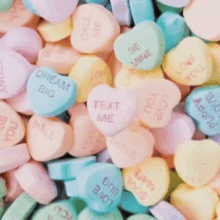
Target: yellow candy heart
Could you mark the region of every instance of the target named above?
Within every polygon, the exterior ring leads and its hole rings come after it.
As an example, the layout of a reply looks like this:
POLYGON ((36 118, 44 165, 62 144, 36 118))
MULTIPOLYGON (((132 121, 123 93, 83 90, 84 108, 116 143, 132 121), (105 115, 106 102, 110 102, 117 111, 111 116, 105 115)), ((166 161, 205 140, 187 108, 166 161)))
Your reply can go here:
POLYGON ((178 46, 165 55, 163 63, 163 68, 166 74, 173 80, 183 85, 200 85, 207 81, 210 77, 212 72, 212 59, 211 54, 206 44, 200 39, 196 37, 188 37, 180 42, 178 46))
POLYGON ((161 67, 158 67, 148 71, 144 70, 140 70, 126 67, 127 66, 123 66, 115 78, 115 82, 114 83, 116 88, 132 88, 137 86, 140 82, 144 82, 152 79, 159 78, 164 78, 164 75, 162 70, 161 67))
POLYGON ((220 85, 220 74, 219 76, 220 70, 220 62, 219 64, 220 58, 220 45, 217 43, 208 43, 207 45, 211 53, 213 62, 213 67, 212 74, 209 80, 203 84, 203 86, 220 85))
POLYGON ((122 172, 124 185, 127 191, 131 191, 141 205, 146 206, 150 206, 155 204, 161 200, 166 194, 168 190, 169 186, 170 179, 169 172, 169 168, 167 164, 164 159, 156 157, 151 157, 140 164, 134 167, 122 169, 124 170, 122 172))
POLYGON ((209 187, 194 188, 185 184, 181 184, 175 189, 171 195, 171 204, 177 208, 186 218, 188 220, 211 220, 214 218, 216 206, 218 204, 219 200, 218 195, 209 187))
POLYGON ((218 144, 211 140, 207 139, 208 140, 197 141, 193 141, 193 140, 185 142, 178 147, 174 157, 174 161, 175 167, 180 177, 188 184, 192 186, 199 187, 203 186, 211 180, 213 176, 217 173, 220 165, 220 148, 218 144))
POLYGON ((92 55, 86 55, 81 57, 80 57, 76 64, 75 65, 72 69, 69 75, 69 77, 73 79, 78 85, 78 90, 77 101, 80 102, 86 102, 89 94, 94 87, 101 84, 106 84, 110 86, 112 85, 112 75, 110 70, 107 64, 100 58, 96 56, 92 55))

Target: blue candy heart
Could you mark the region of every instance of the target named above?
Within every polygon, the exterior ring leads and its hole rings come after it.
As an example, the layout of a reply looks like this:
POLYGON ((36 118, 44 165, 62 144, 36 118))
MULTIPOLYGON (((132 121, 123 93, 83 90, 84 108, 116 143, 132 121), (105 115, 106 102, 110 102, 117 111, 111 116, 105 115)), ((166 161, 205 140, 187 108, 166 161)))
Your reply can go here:
POLYGON ((186 103, 185 109, 186 113, 192 117, 196 122, 199 128, 204 134, 212 136, 216 135, 220 133, 220 86, 211 86, 207 87, 203 87, 195 90, 187 97, 185 104, 186 103))
POLYGON ((28 97, 31 106, 34 112, 39 115, 44 116, 56 116, 60 114, 68 109, 73 105, 76 100, 77 94, 77 85, 71 78, 60 75, 50 68, 48 67, 42 67, 35 70, 31 75, 28 81, 27 89, 28 97))

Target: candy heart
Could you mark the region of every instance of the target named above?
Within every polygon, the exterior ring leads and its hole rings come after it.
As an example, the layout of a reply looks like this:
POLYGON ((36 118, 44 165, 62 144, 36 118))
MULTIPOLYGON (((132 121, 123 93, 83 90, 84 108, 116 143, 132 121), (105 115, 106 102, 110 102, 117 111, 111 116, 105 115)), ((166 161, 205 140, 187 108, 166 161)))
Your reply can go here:
POLYGON ((107 136, 113 136, 120 132, 128 126, 136 115, 138 105, 138 101, 136 96, 132 90, 124 89, 115 89, 105 85, 100 85, 95 87, 89 95, 87 105, 89 114, 92 120, 99 130, 107 136))
POLYGON ((107 148, 105 149, 100 153, 97 155, 97 162, 104 162, 113 164, 112 160, 110 156, 107 148))
POLYGON ((155 21, 154 7, 153 6, 152 0, 143 0, 145 1, 139 0, 129 0, 129 2, 133 19, 136 26, 140 22, 148 20, 155 21))
POLYGON ((220 169, 219 169, 215 176, 208 182, 207 186, 211 187, 219 196, 220 194, 220 169))
POLYGON ((2 101, 0 101, 0 149, 3 149, 14 145, 20 142, 23 138, 25 134, 25 127, 24 123, 19 115, 6 103, 2 101))
POLYGON ((191 92, 191 93, 187 98, 185 103, 186 103, 185 107, 186 113, 192 117, 196 122, 199 128, 203 133, 207 135, 214 136, 220 133, 220 125, 219 127, 220 119, 220 100, 219 98, 220 86, 211 86, 209 87, 202 87, 195 90, 191 92))
POLYGON ((73 48, 72 47, 70 43, 64 40, 58 43, 46 43, 44 48, 39 52, 38 57, 37 63, 36 65, 40 67, 42 66, 46 66, 50 67, 56 71, 61 74, 69 74, 72 68, 80 57, 80 53, 73 48))
POLYGON ((134 90, 137 95, 139 99, 139 108, 137 116, 144 124, 152 128, 157 128, 164 127, 170 120, 171 114, 173 109, 180 101, 181 97, 181 93, 178 87, 172 82, 168 80, 164 79, 155 79, 150 81, 139 84, 134 90))
POLYGON ((27 87, 28 97, 30 104, 34 112, 42 116, 55 116, 60 114, 72 106, 76 99, 77 93, 77 84, 73 80, 68 77, 62 76, 56 73, 55 71, 48 67, 40 67, 33 72, 29 78, 27 87))
POLYGON ((106 142, 109 153, 114 164, 119 167, 122 168, 130 167, 135 166, 152 156, 153 153, 154 139, 153 135, 148 131, 145 129, 141 127, 137 123, 133 123, 132 125, 116 135, 112 137, 108 137, 106 142))
POLYGON ((126 219, 129 220, 157 220, 155 218, 149 215, 143 214, 136 214, 138 215, 133 215, 126 219))
POLYGON ((211 140, 193 141, 192 140, 183 143, 178 147, 176 153, 175 151, 174 164, 179 176, 189 185, 196 187, 200 187, 203 186, 211 180, 212 178, 218 171, 220 163, 220 149, 218 144, 211 140))
POLYGON ((125 66, 134 68, 142 70, 149 70, 159 66, 162 62, 164 56, 165 48, 165 40, 162 32, 158 26, 152 21, 144 21, 134 27, 130 32, 123 35, 116 39, 114 45, 114 49, 117 57, 125 66))
POLYGON ((51 0, 31 0, 32 4, 35 9, 39 14, 42 17, 46 20, 52 23, 58 23, 63 21, 67 19, 74 11, 78 3, 78 0, 55 0, 57 1, 51 0), (56 12, 60 11, 59 12, 59 13, 56 12))
POLYGON ((164 4, 160 3, 162 2, 156 1, 156 3, 159 9, 162 13, 169 12, 171 12, 179 14, 182 12, 183 8, 184 7, 179 8, 168 6, 164 4))
POLYGON ((70 124, 73 129, 73 140, 74 140, 69 150, 68 151, 69 154, 76 157, 89 156, 98 153, 103 150, 106 146, 106 139, 104 135, 98 130, 89 116, 88 111, 85 105, 76 103, 74 106, 69 109, 69 113, 71 117, 70 122, 70 124))
POLYGON ((21 55, 14 51, 10 50, 3 50, 3 48, 0 52, 0 83, 1 81, 0 88, 0 99, 5 99, 10 98, 19 94, 26 90, 26 82, 27 81, 30 74, 33 70, 34 69, 32 65, 21 55))
POLYGON ((13 0, 3 0, 2 2, 1 0, 0 7, 0 13, 5 12, 10 9, 13 3, 13 0))
POLYGON ((188 116, 184 114, 173 112, 172 113, 171 118, 169 122, 165 127, 161 128, 151 129, 151 131, 155 139, 155 148, 161 153, 166 155, 170 155, 175 154, 175 152, 179 145, 184 142, 192 139, 193 135, 195 131, 195 125, 192 119, 188 116))
POLYGON ((162 201, 155 206, 150 209, 151 213, 158 219, 156 220, 162 220, 166 219, 175 220, 186 220, 186 218, 176 209, 170 204, 168 202, 162 201))
POLYGON ((5 47, 9 49, 14 50, 22 55, 31 63, 35 63, 37 59, 39 51, 43 48, 43 44, 42 40, 39 34, 34 30, 30 28, 24 27, 17 27, 19 28, 14 28, 6 33, 1 39, 2 40, 5 47), (31 44, 27 44, 27 42, 31 42, 31 44))
POLYGON ((217 28, 220 24, 220 15, 218 9, 220 5, 220 2, 217 0, 205 1, 207 0, 193 0, 188 6, 184 8, 183 14, 188 26, 191 30, 193 32, 200 37, 211 41, 216 41, 220 40, 220 32, 217 28))
POLYGON ((61 201, 52 203, 40 209, 36 212, 32 218, 32 220, 36 220, 51 219, 61 220, 65 219, 72 220, 76 220, 77 218, 77 214, 75 208, 71 202, 70 200, 63 200, 61 201))
POLYGON ((206 44, 200 39, 196 37, 188 37, 180 42, 178 46, 165 55, 163 63, 163 68, 166 74, 173 80, 181 84, 186 85, 200 85, 207 81, 211 77, 212 69, 212 59, 211 54, 206 44))
POLYGON ((38 12, 36 10, 33 5, 32 0, 22 0, 22 1, 24 5, 29 11, 38 16, 39 16, 38 12))
POLYGON ((33 14, 23 5, 22 0, 13 0, 13 4, 11 8, 7 11, 3 13, 0 13, 0 31, 1 33, 5 33, 12 29, 16 27, 27 26, 35 26, 39 19, 39 17, 38 17, 33 14))
POLYGON ((122 220, 124 219, 122 215, 118 209, 116 209, 116 211, 109 213, 102 214, 91 211, 89 208, 85 208, 78 216, 77 220, 86 220, 84 219, 95 220, 122 220))
POLYGON ((175 13, 169 12, 165 12, 159 17, 156 23, 161 29, 164 35, 166 43, 166 46, 165 53, 169 52, 172 48, 176 47, 181 41, 182 40, 188 36, 190 36, 190 31, 186 24, 186 23, 183 17, 175 13))
POLYGON ((217 195, 210 187, 206 187, 194 188, 186 184, 182 184, 172 193, 171 198, 171 203, 184 215, 186 219, 199 220, 212 220, 214 217, 215 213, 215 209, 219 200, 218 196, 217 195))
POLYGON ((202 86, 203 86, 220 85, 220 79, 219 74, 220 70, 220 66, 219 62, 220 58, 220 45, 217 43, 208 43, 207 45, 209 50, 210 50, 212 58, 213 66, 212 70, 212 74, 208 81, 205 82, 202 86))
POLYGON ((110 70, 107 64, 100 58, 96 56, 92 55, 86 55, 88 56, 83 56, 79 58, 75 65, 73 67, 69 75, 70 78, 74 80, 77 84, 78 86, 78 90, 77 101, 80 102, 86 102, 89 95, 93 88, 98 85, 102 84, 106 84, 110 86, 112 85, 112 75, 110 70))
POLYGON ((66 192, 69 197, 79 197, 85 201, 90 209, 97 212, 103 213, 115 211, 120 201, 122 190, 122 180, 121 171, 113 165, 105 163, 95 163, 88 166, 82 170, 75 180, 65 182, 66 192))
POLYGON ((180 0, 176 1, 172 0, 156 0, 163 4, 169 6, 179 8, 183 7, 190 3, 190 0, 180 0))
POLYGON ((73 140, 73 131, 71 127, 65 123, 56 118, 46 118, 36 115, 34 115, 28 122, 26 139, 29 149, 31 155, 34 160, 39 161, 47 161, 58 158, 66 154, 72 144, 73 140))
POLYGON ((164 78, 164 75, 162 70, 161 67, 158 67, 148 71, 143 70, 139 70, 131 68, 125 67, 127 66, 122 66, 121 70, 118 73, 114 79, 114 83, 116 88, 130 88, 137 87, 140 82, 143 82, 148 81, 152 79, 159 78, 164 78))
POLYGON ((150 206, 155 204, 161 200, 164 197, 168 190, 170 180, 169 173, 169 168, 166 162, 162 158, 152 157, 140 164, 134 167, 122 169, 124 170, 122 172, 124 185, 126 190, 131 191, 141 205, 146 206, 150 206))
POLYGON ((73 31, 71 35, 71 43, 74 48, 80 52, 85 53, 107 53, 111 51, 113 47, 113 43, 115 39, 120 33, 120 27, 116 19, 111 12, 108 11, 104 6, 96 4, 85 4, 78 7, 73 15, 73 19, 74 27, 73 31))

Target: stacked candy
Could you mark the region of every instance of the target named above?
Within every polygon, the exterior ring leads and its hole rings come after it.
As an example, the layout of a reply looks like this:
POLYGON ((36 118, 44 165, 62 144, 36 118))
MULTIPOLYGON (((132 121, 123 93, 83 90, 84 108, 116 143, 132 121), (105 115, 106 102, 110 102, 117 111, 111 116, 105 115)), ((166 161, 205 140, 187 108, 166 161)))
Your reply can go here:
POLYGON ((0 215, 2 220, 191 220, 220 220, 220 99, 218 95, 220 91, 220 28, 219 0, 55 0, 1 0, 0 5, 0 188, 0 215))

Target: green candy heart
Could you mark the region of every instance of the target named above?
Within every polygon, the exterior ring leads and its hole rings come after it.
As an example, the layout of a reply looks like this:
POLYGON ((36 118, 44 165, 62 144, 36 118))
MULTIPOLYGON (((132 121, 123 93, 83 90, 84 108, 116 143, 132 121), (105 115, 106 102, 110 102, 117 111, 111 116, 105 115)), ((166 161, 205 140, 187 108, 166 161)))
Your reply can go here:
POLYGON ((161 65, 165 52, 165 39, 161 30, 156 23, 152 21, 147 20, 142 22, 137 25, 129 32, 125 34, 119 36, 116 40, 114 44, 114 49, 117 57, 124 65, 128 67, 132 67, 136 69, 145 70, 150 70, 156 67, 161 65))
POLYGON ((157 220, 155 218, 149 215, 145 214, 136 214, 138 215, 133 215, 128 218, 127 220, 157 220))

